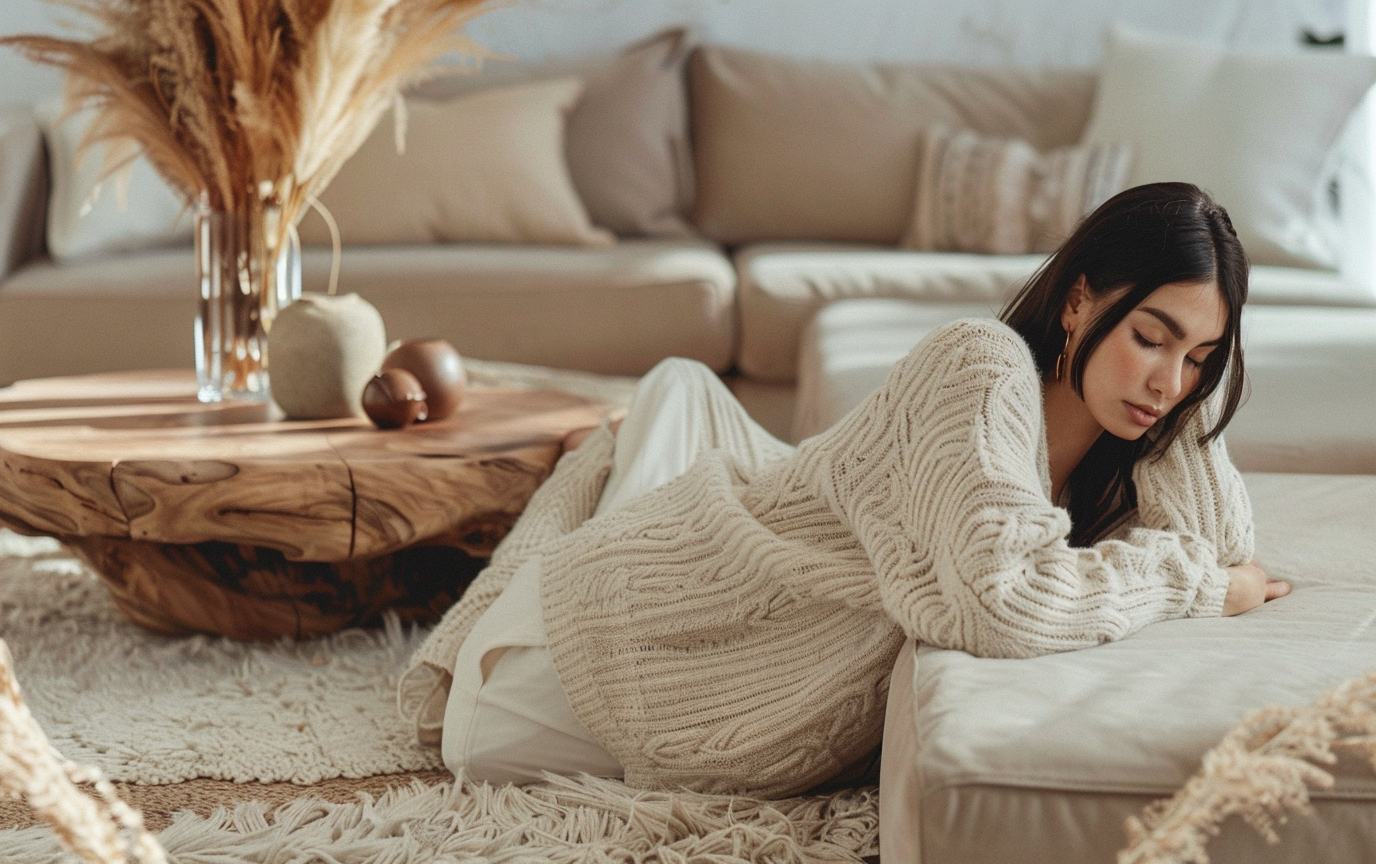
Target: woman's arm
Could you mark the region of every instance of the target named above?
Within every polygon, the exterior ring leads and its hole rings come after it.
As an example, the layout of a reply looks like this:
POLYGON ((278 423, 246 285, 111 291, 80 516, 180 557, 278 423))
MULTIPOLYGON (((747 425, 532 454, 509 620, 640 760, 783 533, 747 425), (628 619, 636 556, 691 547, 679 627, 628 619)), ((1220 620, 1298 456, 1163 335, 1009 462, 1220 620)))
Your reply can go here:
POLYGON ((1240 614, 1290 592, 1288 583, 1270 578, 1254 558, 1255 538, 1251 506, 1243 480, 1228 456, 1221 436, 1202 445, 1199 440, 1216 424, 1222 397, 1221 391, 1203 403, 1160 459, 1144 459, 1134 468, 1134 483, 1137 489, 1138 509, 1132 521, 1142 526, 1197 536, 1214 546, 1219 564, 1227 569, 1230 580, 1222 615, 1240 614))
POLYGON ((993 323, 963 322, 941 331, 899 365, 862 414, 849 421, 855 438, 838 447, 829 470, 833 504, 855 532, 876 570, 885 611, 913 638, 986 656, 1023 657, 1084 647, 1119 639, 1154 621, 1185 616, 1218 616, 1229 582, 1212 545, 1192 534, 1140 527, 1084 550, 1069 546, 1070 519, 1048 499, 1039 377, 1023 342, 1007 328, 993 323))
POLYGON ((1244 564, 1252 560, 1255 548, 1254 528, 1250 502, 1243 480, 1230 460, 1221 436, 1201 445, 1200 440, 1215 424, 1220 411, 1221 391, 1204 402, 1160 458, 1140 460, 1133 470, 1138 506, 1135 522, 1144 527, 1196 535, 1215 546, 1219 565, 1226 567, 1244 564))

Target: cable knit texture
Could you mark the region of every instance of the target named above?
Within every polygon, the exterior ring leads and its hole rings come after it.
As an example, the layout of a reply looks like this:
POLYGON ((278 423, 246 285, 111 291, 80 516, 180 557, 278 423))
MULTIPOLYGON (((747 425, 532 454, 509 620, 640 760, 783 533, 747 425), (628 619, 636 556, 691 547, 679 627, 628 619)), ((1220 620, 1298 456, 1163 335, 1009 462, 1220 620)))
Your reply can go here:
POLYGON ((1052 504, 1039 375, 1023 340, 998 321, 966 320, 943 327, 896 365, 881 388, 838 425, 774 459, 744 465, 725 450, 710 451, 679 478, 642 496, 628 507, 598 516, 540 547, 544 562, 542 600, 552 659, 578 718, 623 765, 630 785, 776 796, 798 792, 834 775, 879 744, 891 664, 905 638, 993 657, 1022 657, 1097 645, 1166 618, 1220 615, 1227 584, 1226 566, 1251 558, 1250 502, 1220 442, 1202 449, 1187 429, 1164 459, 1138 466, 1140 512, 1110 538, 1084 550, 1068 546, 1069 516, 1052 504))
POLYGON ((563 455, 549 478, 539 487, 511 531, 498 546, 489 563, 466 590, 460 602, 451 607, 414 656, 398 687, 398 708, 402 716, 415 720, 419 742, 432 746, 440 746, 445 707, 458 650, 476 622, 503 591, 520 565, 552 540, 568 533, 593 516, 611 468, 615 438, 605 425, 593 432, 578 449, 563 455))

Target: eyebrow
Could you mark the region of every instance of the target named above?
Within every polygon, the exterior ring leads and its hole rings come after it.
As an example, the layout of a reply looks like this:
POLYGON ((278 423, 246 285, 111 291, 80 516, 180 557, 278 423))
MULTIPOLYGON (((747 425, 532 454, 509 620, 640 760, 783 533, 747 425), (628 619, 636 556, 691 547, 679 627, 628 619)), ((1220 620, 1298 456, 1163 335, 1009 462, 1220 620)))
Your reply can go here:
MULTIPOLYGON (((1155 317, 1178 339, 1183 340, 1187 335, 1183 327, 1168 313, 1155 307, 1145 306, 1139 306, 1139 310, 1147 313, 1155 317)), ((1221 343, 1222 337, 1199 343, 1198 347, 1215 346, 1221 343)))

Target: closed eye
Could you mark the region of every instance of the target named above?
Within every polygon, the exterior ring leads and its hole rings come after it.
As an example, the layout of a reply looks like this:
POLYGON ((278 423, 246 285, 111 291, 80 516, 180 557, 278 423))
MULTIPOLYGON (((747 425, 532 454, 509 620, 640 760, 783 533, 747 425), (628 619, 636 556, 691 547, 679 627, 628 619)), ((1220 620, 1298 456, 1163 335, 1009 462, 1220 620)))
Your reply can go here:
MULTIPOLYGON (((1133 335, 1136 342, 1143 347, 1152 349, 1161 347, 1161 343, 1151 341, 1138 331, 1133 330, 1133 335)), ((1186 355, 1185 360, 1193 368, 1198 369, 1202 369, 1206 361, 1196 359, 1192 356, 1186 355)))

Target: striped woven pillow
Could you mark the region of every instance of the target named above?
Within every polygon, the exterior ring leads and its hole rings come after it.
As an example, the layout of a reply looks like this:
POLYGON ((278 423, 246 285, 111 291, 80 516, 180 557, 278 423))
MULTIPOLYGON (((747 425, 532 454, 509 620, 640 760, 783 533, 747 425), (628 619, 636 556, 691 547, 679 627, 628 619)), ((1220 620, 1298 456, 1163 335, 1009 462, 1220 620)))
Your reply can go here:
POLYGON ((934 126, 923 132, 912 219, 900 245, 905 249, 1010 254, 1053 251, 1073 230, 1080 218, 1125 187, 1133 155, 1129 144, 1063 147, 1042 154, 1026 141, 986 137, 970 130, 934 126))

